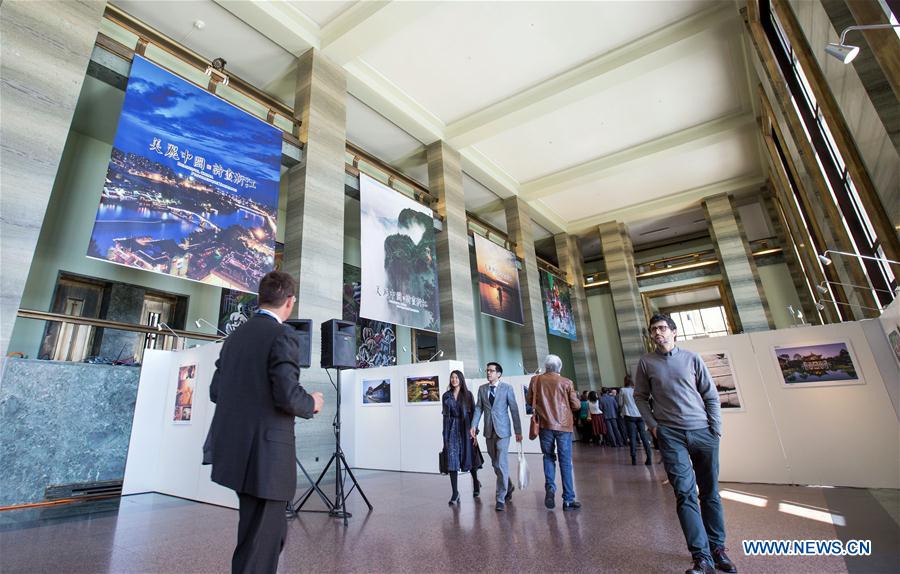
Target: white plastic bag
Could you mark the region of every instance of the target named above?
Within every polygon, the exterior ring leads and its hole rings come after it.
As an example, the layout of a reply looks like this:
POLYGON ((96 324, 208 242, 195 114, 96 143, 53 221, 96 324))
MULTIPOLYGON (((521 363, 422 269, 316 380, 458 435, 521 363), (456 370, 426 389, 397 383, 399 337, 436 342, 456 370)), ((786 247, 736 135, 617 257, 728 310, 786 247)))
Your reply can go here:
POLYGON ((523 445, 520 441, 518 444, 518 488, 522 490, 526 489, 530 481, 530 473, 523 449, 523 445))

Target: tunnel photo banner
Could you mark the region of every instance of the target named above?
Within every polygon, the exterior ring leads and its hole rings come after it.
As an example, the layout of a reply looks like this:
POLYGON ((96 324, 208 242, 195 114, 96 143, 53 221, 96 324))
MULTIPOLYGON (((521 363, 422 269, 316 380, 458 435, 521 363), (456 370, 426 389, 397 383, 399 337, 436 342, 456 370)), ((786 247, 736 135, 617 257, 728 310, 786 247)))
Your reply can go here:
POLYGON ((432 210, 414 201, 361 173, 360 178, 360 233, 361 251, 360 316, 366 319, 435 332, 440 331, 440 319, 435 236, 432 210))
POLYGON ((481 312, 519 325, 523 324, 523 313, 520 294, 518 268, 515 254, 487 239, 475 233, 475 247, 479 285, 481 312))
POLYGON ((540 279, 543 303, 547 319, 548 332, 553 335, 572 340, 577 340, 575 323, 572 310, 570 286, 559 278, 546 271, 540 270, 540 279))
POLYGON ((87 253, 88 257, 136 268, 246 292, 256 292, 260 278, 273 268, 280 171, 282 131, 136 55, 133 61, 123 107, 87 253))

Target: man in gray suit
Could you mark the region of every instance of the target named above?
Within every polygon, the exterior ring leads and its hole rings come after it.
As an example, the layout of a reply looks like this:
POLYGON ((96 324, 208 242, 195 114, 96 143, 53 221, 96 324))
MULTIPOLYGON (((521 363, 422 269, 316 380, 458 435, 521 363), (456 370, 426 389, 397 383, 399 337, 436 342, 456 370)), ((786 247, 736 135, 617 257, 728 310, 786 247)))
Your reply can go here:
POLYGON ((489 413, 485 416, 484 431, 488 452, 497 477, 496 511, 505 511, 505 504, 511 500, 514 487, 509 477, 508 452, 509 440, 514 428, 517 443, 522 441, 522 433, 518 408, 513 387, 499 380, 503 371, 500 363, 490 362, 486 366, 488 384, 484 384, 479 389, 470 432, 474 439, 477 435, 477 427, 483 413, 489 413), (512 425, 510 421, 510 414, 512 418, 512 425))

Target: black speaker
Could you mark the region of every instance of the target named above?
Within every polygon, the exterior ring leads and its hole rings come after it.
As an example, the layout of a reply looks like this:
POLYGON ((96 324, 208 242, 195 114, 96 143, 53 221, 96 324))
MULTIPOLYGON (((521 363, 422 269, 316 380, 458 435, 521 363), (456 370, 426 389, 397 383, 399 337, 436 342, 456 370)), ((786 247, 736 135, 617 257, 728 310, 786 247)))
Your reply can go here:
POLYGON ((351 322, 334 319, 322 323, 321 328, 321 368, 351 369, 356 368, 356 343, 355 324, 351 322))
POLYGON ((300 345, 298 361, 300 369, 311 368, 311 335, 312 321, 308 319, 290 319, 285 321, 286 324, 294 328, 297 332, 300 345))

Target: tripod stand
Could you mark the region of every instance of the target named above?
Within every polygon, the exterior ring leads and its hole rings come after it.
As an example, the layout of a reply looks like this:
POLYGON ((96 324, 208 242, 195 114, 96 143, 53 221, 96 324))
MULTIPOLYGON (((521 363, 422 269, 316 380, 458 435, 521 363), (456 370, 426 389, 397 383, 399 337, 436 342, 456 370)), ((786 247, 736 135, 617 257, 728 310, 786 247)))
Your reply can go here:
POLYGON ((345 527, 348 523, 348 517, 353 515, 346 511, 346 501, 354 488, 358 490, 370 511, 374 508, 368 500, 346 461, 341 446, 341 369, 337 369, 337 383, 335 387, 337 392, 336 413, 333 424, 335 437, 335 451, 315 483, 298 500, 294 512, 300 512, 313 492, 318 492, 325 502, 329 510, 309 512, 327 512, 331 517, 343 518, 345 527), (333 462, 335 466, 335 493, 333 502, 327 499, 319 488, 319 484, 328 472, 333 462), (345 471, 353 483, 349 491, 345 491, 344 486, 345 479, 342 475, 345 471))

